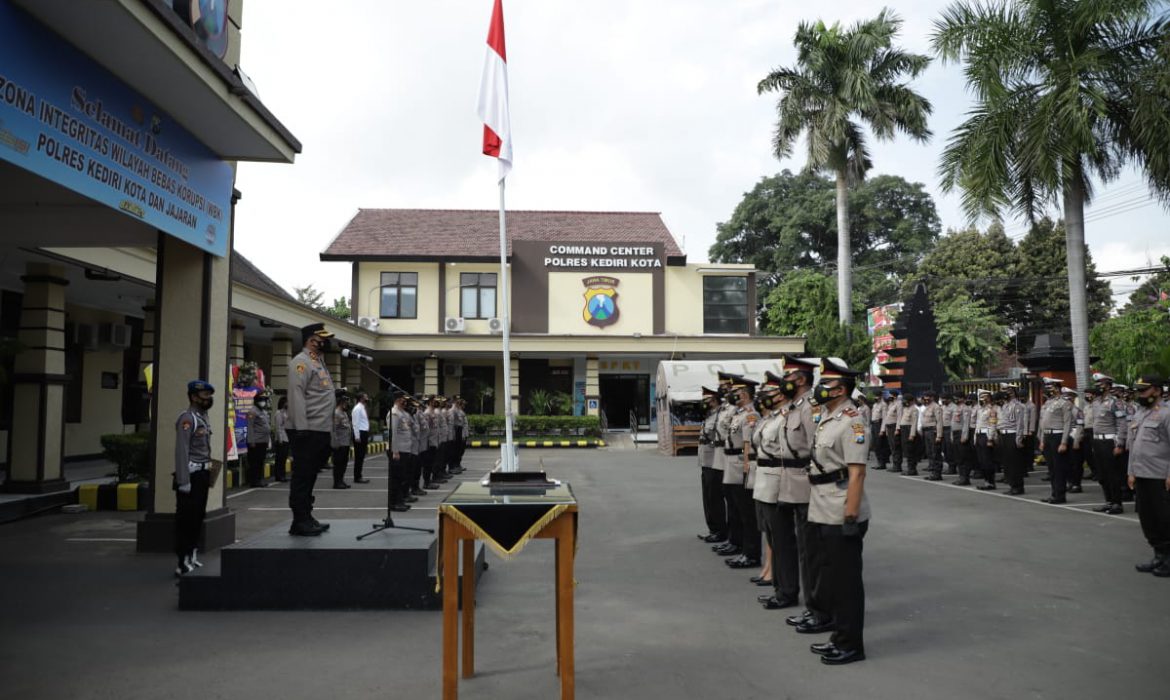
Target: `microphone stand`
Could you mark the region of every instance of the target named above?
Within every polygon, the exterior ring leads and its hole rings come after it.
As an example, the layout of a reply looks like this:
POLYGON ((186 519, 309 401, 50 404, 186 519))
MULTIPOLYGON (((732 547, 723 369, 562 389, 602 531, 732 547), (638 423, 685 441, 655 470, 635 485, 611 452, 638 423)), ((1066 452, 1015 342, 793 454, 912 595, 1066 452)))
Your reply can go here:
MULTIPOLYGON (((430 533, 435 533, 434 529, 411 526, 400 526, 395 524, 388 504, 386 516, 381 522, 375 523, 370 531, 356 537, 359 541, 376 533, 391 529, 398 529, 430 533)), ((358 358, 358 364, 393 389, 407 393, 393 382, 369 366, 368 361, 358 358)), ((388 483, 388 502, 393 478, 391 474, 388 483)))

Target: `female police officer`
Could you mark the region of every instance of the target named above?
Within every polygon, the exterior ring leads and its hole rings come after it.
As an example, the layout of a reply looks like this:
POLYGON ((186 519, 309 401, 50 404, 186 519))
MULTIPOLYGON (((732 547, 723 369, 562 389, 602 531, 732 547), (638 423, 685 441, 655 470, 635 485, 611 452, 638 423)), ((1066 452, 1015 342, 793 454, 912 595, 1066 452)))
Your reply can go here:
POLYGON ((813 400, 822 407, 815 434, 809 479, 812 489, 808 515, 809 527, 816 527, 816 545, 820 555, 820 582, 829 589, 828 599, 834 631, 829 642, 811 645, 811 651, 822 656, 822 663, 833 665, 845 664, 865 659, 862 630, 864 619, 864 589, 862 579, 862 544, 871 512, 863 489, 868 448, 868 425, 850 398, 854 389, 856 372, 830 360, 822 362, 820 382, 813 393, 813 400))

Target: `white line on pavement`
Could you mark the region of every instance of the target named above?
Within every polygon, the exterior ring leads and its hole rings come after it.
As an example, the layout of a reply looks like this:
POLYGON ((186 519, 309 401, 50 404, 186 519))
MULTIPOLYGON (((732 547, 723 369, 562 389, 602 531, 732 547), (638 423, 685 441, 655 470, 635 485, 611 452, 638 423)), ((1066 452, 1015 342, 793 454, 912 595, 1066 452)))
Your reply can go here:
MULTIPOLYGON (((385 507, 328 507, 314 506, 313 511, 386 511, 385 507)), ((253 511, 287 511, 288 507, 249 507, 248 510, 253 511)), ((422 510, 437 510, 438 507, 412 506, 411 511, 422 510)), ((126 541, 136 541, 131 539, 126 541)))
POLYGON ((66 538, 65 541, 72 542, 136 542, 136 538, 66 538))

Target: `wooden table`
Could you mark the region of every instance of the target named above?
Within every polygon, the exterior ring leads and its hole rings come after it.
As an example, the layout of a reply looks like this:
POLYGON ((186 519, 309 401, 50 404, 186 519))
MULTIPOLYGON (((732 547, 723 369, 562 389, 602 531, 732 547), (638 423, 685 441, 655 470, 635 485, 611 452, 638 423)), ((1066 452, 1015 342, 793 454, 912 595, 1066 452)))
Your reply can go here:
MULTIPOLYGON (((458 614, 460 591, 456 588, 459 577, 458 557, 461 551, 463 556, 462 599, 462 678, 474 677, 475 579, 475 541, 481 537, 458 521, 441 506, 439 511, 440 547, 443 607, 443 685, 442 696, 444 700, 456 700, 458 693, 458 614)), ((561 680, 561 699, 568 700, 574 699, 574 581, 573 576, 578 510, 576 502, 556 504, 566 506, 555 518, 530 537, 538 539, 555 539, 556 647, 557 672, 561 680)), ((464 484, 443 503, 448 503, 463 490, 475 490, 476 484, 464 484)), ((508 503, 499 503, 498 508, 508 509, 508 503)))

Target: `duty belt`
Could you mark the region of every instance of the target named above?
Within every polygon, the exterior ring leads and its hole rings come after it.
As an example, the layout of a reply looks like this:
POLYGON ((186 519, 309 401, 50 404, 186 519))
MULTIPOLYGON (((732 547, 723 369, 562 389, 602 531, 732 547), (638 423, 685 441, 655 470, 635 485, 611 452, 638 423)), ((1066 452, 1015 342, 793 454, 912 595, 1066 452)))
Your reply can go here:
POLYGON ((1046 429, 1042 431, 1044 434, 1049 435, 1061 434, 1065 431, 1059 429, 1053 430, 1046 429))
POLYGON ((1018 432, 1017 431, 1011 430, 999 430, 998 432, 1001 434, 1010 435, 1014 435, 1018 432))
POLYGON ((210 462, 203 462, 189 461, 188 466, 188 470, 192 472, 206 469, 209 466, 210 462))
POLYGON ((1115 434, 1108 434, 1096 435, 1096 433, 1092 439, 1105 441, 1106 440, 1113 440, 1118 436, 1115 434))
POLYGON ((724 455, 735 456, 740 455, 744 452, 742 448, 724 448, 724 455))
POLYGON ((831 483, 835 483, 843 480, 847 480, 847 470, 843 469, 833 471, 821 474, 816 474, 810 473, 808 478, 811 485, 821 485, 831 483))
POLYGON ((784 460, 769 458, 761 458, 756 461, 758 467, 783 467, 782 461, 784 460))
POLYGON ((782 462, 779 466, 787 468, 806 469, 808 468, 811 462, 811 458, 798 458, 794 459, 779 460, 782 462))

